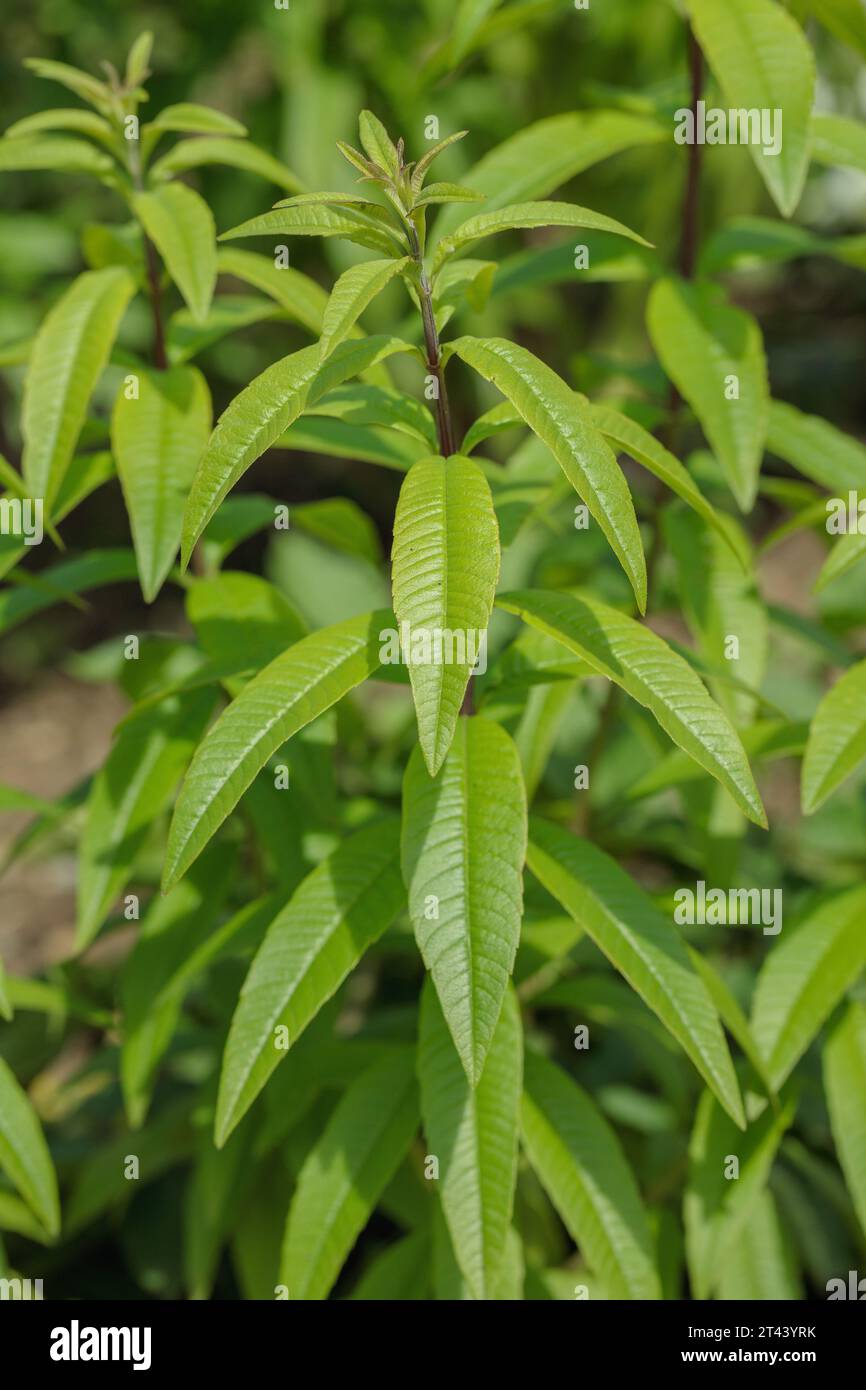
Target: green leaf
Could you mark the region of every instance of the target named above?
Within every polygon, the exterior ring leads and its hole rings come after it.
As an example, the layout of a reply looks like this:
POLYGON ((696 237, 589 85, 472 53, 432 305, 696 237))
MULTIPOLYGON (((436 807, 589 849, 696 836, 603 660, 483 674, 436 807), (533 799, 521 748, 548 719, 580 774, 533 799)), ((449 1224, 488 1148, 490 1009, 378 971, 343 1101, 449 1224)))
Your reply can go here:
POLYGON ((352 1300, 369 1301, 424 1300, 428 1298, 429 1276, 431 1261, 431 1237, 428 1229, 420 1229, 390 1244, 370 1261, 350 1296, 352 1300))
POLYGON ((766 815, 740 739, 723 710, 713 701, 694 669, 651 629, 583 592, 578 595, 531 590, 499 595, 497 605, 548 633, 649 709, 669 737, 729 792, 748 819, 766 828, 766 815))
POLYGON ((853 773, 866 757, 866 661, 860 661, 845 672, 821 701, 811 723, 802 769, 802 806, 804 814, 812 814, 853 773))
POLYGON ((709 992, 690 962, 688 950, 674 928, 624 870, 590 842, 538 818, 532 818, 527 860, 530 870, 585 931, 673 1035, 737 1125, 744 1127, 742 1103, 728 1048, 709 992))
POLYGON ((435 985, 449 1029, 471 1085, 480 1080, 514 962, 522 913, 522 873, 526 844, 526 802, 519 756, 511 738, 501 727, 481 717, 460 719, 449 753, 436 778, 430 778, 418 747, 413 752, 406 770, 403 792, 403 874, 409 893, 410 914, 420 950, 435 985))
POLYGON ((303 1164, 290 1207, 281 1258, 279 1278, 292 1300, 320 1300, 326 1298, 359 1234, 408 1149, 419 1122, 413 1051, 399 1048, 368 1069, 347 1089, 303 1164))
POLYGON ((312 204, 300 204, 272 211, 247 221, 221 234, 220 241, 252 236, 267 235, 342 237, 386 256, 404 253, 406 246, 396 231, 385 220, 373 217, 357 208, 347 205, 338 209, 312 204))
POLYGON ((815 590, 819 592, 843 575, 866 555, 866 534, 862 534, 858 531, 851 531, 839 537, 823 565, 815 584, 815 590))
POLYGON ((122 268, 109 268, 80 275, 49 311, 35 338, 25 385, 22 412, 22 431, 24 436, 23 475, 31 496, 43 498, 49 513, 71 459, 85 419, 88 401, 108 359, 122 316, 135 290, 135 280, 122 268))
POLYGON ((447 346, 506 395, 529 427, 553 453, 567 477, 600 526, 630 580, 640 611, 646 607, 646 570, 639 529, 628 487, 612 452, 592 422, 588 405, 551 369, 523 347, 498 338, 485 340, 462 336, 447 346))
POLYGON ((154 36, 152 32, 143 31, 134 41, 130 48, 127 59, 125 75, 125 86, 130 87, 137 87, 151 75, 149 65, 152 52, 154 36))
MULTIPOLYGON (((306 635, 304 624, 291 604, 275 586, 259 576, 244 572, 224 571, 215 576, 195 580, 187 594, 187 616, 203 649, 213 662, 223 665, 233 662, 254 671, 261 669, 306 635)), ((269 518, 273 522, 273 507, 269 518)))
MULTIPOLYGON (((462 130, 451 134, 436 143, 426 151, 417 162, 413 171, 410 182, 412 190, 417 193, 421 190, 426 173, 433 161, 447 148, 467 135, 468 131, 462 130)), ((485 196, 481 194, 477 196, 485 196)))
POLYGON ((767 1106, 759 1118, 752 1120, 744 1134, 739 1133, 712 1095, 706 1090, 699 1101, 689 1148, 689 1175, 684 1201, 686 1249, 693 1298, 703 1300, 710 1298, 741 1240, 767 1182, 781 1139, 793 1120, 794 1106, 789 1102, 780 1111, 767 1106), (731 1175, 730 1158, 738 1159, 737 1176, 731 1175))
POLYGON ((335 388, 308 407, 308 415, 319 415, 341 420, 350 425, 377 425, 387 427, 421 440, 431 453, 435 453, 437 446, 435 423, 429 409, 416 398, 394 389, 367 383, 354 383, 335 388))
POLYGON ((246 136, 247 130, 241 123, 216 109, 194 103, 177 103, 163 108, 153 121, 143 127, 143 135, 147 130, 189 132, 204 134, 220 134, 232 136, 246 136))
POLYGON ((217 255, 218 272, 235 276, 267 294, 296 321, 318 336, 321 332, 324 313, 328 300, 327 293, 310 277, 289 267, 278 268, 272 259, 255 253, 232 248, 220 248, 217 255))
POLYGON ((110 157, 86 141, 68 137, 32 134, 0 139, 0 173, 30 170, 57 170, 62 172, 91 174, 101 176, 108 174, 116 167, 110 157))
POLYGON ((750 568, 749 555, 737 542, 736 533, 724 524, 717 509, 711 505, 700 491, 686 468, 651 434, 636 421, 618 411, 603 405, 590 405, 592 422, 612 445, 626 453, 642 465, 692 508, 705 521, 714 528, 733 551, 745 572, 750 568))
POLYGON ((319 348, 322 361, 331 354, 336 346, 347 337, 363 312, 394 277, 404 271, 410 263, 410 257, 362 262, 346 270, 338 279, 328 300, 324 313, 319 348))
POLYGON ((808 168, 810 123, 815 83, 815 63, 812 51, 798 23, 774 0, 687 0, 687 7, 697 39, 722 90, 727 106, 732 109, 754 109, 783 113, 777 120, 780 148, 769 154, 761 144, 749 142, 749 153, 782 216, 791 217, 799 202, 808 168))
POLYGON ((812 158, 818 163, 832 167, 852 168, 862 172, 866 170, 866 123, 840 115, 816 113, 812 123, 812 158))
POLYGON ((807 0, 808 8, 829 31, 856 50, 862 57, 866 57, 866 15, 861 0, 807 0))
POLYGON ((216 136, 204 136, 200 138, 179 141, 171 150, 154 162, 149 171, 153 180, 167 179, 195 168, 215 164, 236 168, 268 180, 280 188, 292 192, 300 192, 303 187, 302 182, 292 170, 273 156, 247 141, 216 136))
POLYGON ((60 1228, 60 1212, 56 1177, 46 1141, 37 1117, 25 1092, 19 1085, 6 1061, 0 1056, 0 1166, 24 1198, 49 1235, 56 1236, 60 1228))
POLYGON ((361 143, 370 160, 392 176, 397 174, 399 166, 397 151, 381 121, 370 110, 362 110, 359 119, 359 132, 361 143))
POLYGON ((860 886, 831 895, 794 926, 788 926, 770 951, 758 975, 752 1010, 752 1032, 774 1086, 780 1087, 847 990, 855 983, 866 964, 866 934, 863 930, 863 915, 866 910, 866 888, 860 886))
POLYGON ((370 517, 355 503, 345 498, 333 498, 303 503, 292 508, 292 521, 296 527, 337 550, 367 560, 375 566, 383 559, 377 530, 370 517))
POLYGON ((418 1065, 422 1113, 428 1149, 439 1161, 439 1191, 457 1262, 475 1300, 491 1298, 500 1276, 511 1217, 517 1172, 517 1145, 523 1061, 522 1029, 514 990, 508 988, 479 1083, 473 1090, 456 1051, 432 982, 426 981, 420 1012, 418 1065))
POLYGON ((273 303, 260 297, 234 294, 219 296, 213 300, 205 318, 199 321, 184 307, 171 314, 166 333, 167 355, 170 365, 181 365, 196 357, 205 349, 226 336, 252 324, 280 317, 280 311, 273 303))
POLYGON ((392 560, 393 601, 401 636, 401 657, 408 665, 418 719, 419 740, 430 775, 435 776, 447 755, 472 667, 483 650, 499 572, 499 536, 489 485, 478 465, 456 454, 448 460, 437 458, 415 462, 403 482, 395 515, 392 560))
POLYGON ((284 908, 273 920, 248 972, 231 1025, 223 1059, 215 1131, 216 1144, 221 1147, 292 1045, 368 949, 389 926, 406 900, 400 872, 399 828, 395 819, 389 818, 365 827, 348 838, 302 882, 284 908))
POLYGON ((476 202, 483 200, 483 196, 461 185, 447 182, 438 182, 429 185, 423 189, 422 194, 414 203, 414 208, 449 203, 476 202))
POLYGON ((410 350, 400 339, 378 336, 341 344, 321 368, 318 343, 302 349, 271 365, 236 396, 220 417, 195 474, 184 518, 182 549, 182 564, 187 565, 194 546, 224 497, 249 467, 282 435, 307 405, 344 380, 395 352, 410 350))
POLYGON ((95 777, 88 800, 86 821, 80 849, 77 906, 76 949, 81 950, 94 939, 110 907, 128 880, 136 855, 155 818, 166 809, 185 766, 213 708, 213 691, 202 690, 169 699, 127 725, 119 734, 103 767, 95 777))
POLYGON ((112 95, 107 85, 83 71, 68 64, 40 58, 24 59, 24 65, 38 76, 56 82, 72 91, 82 99, 103 112, 111 112, 113 108, 112 95))
POLYGON ((353 618, 315 633, 298 642, 259 673, 230 704, 197 749, 179 795, 169 835, 163 878, 164 890, 183 875, 231 811, 268 759, 292 736, 376 670, 380 663, 380 633, 390 625, 392 614, 382 611, 353 618))
POLYGON ((463 222, 457 230, 437 243, 433 266, 434 275, 447 258, 460 252, 470 244, 502 231, 554 226, 585 228, 610 232, 647 246, 648 242, 618 221, 588 209, 566 203, 541 201, 510 205, 490 211, 486 210, 463 222))
POLYGON ((147 235, 159 251, 171 278, 177 286, 194 318, 201 323, 207 315, 216 279, 217 269, 214 220, 209 207, 197 193, 179 182, 149 192, 137 194, 133 199, 133 208, 140 219, 147 235))
POLYGON ((767 449, 790 464, 810 480, 843 496, 850 490, 866 492, 866 446, 822 418, 804 413, 788 403, 773 400, 770 407, 766 444, 767 449))
POLYGON ((0 634, 5 633, 28 618, 60 602, 71 602, 80 594, 94 588, 138 577, 133 551, 119 549, 106 551, 92 550, 83 556, 67 560, 31 576, 20 575, 18 587, 9 585, 0 592, 0 634))
POLYGON ((627 1299, 657 1299, 661 1295, 648 1222, 634 1178, 616 1136, 587 1093, 558 1066, 530 1051, 525 1058, 525 1088, 522 1106, 522 1135, 530 1162, 590 1268, 602 1280, 611 1297, 627 1299))
POLYGON ((175 561, 180 543, 183 507, 198 462, 208 440, 211 424, 211 401, 205 378, 193 367, 178 366, 163 372, 143 372, 138 375, 138 398, 128 398, 124 388, 118 393, 111 419, 112 447, 131 525, 143 595, 147 603, 153 601, 175 561))
POLYGON ((802 1301, 805 1297, 790 1228, 782 1225, 772 1191, 764 1190, 759 1194, 737 1241, 726 1257, 719 1284, 718 1298, 723 1301, 749 1302, 762 1301, 802 1301))
POLYGON ((835 1145, 861 1227, 866 1233, 866 1006, 858 1002, 851 1002, 830 1033, 823 1051, 824 1086, 835 1145))
POLYGON ((8 139, 18 138, 47 130, 72 130, 92 137, 103 143, 110 143, 114 137, 110 123, 94 112, 73 108, 56 108, 34 113, 15 122, 5 131, 1 145, 8 139))
POLYGON ((767 424, 769 401, 766 363, 759 324, 749 314, 722 301, 717 287, 707 284, 695 285, 671 278, 657 281, 650 294, 647 309, 647 328, 664 370, 696 414, 741 510, 749 511, 754 501, 767 424), (737 396, 729 396, 735 379, 737 396))
MULTIPOLYGON (((462 177, 463 183, 485 196, 488 210, 531 199, 542 198, 594 164, 628 148, 670 140, 669 128, 644 117, 617 111, 572 111, 543 119, 524 128, 489 153, 462 177)), ((465 207, 445 208, 437 223, 437 236, 449 235, 466 217, 465 207)))

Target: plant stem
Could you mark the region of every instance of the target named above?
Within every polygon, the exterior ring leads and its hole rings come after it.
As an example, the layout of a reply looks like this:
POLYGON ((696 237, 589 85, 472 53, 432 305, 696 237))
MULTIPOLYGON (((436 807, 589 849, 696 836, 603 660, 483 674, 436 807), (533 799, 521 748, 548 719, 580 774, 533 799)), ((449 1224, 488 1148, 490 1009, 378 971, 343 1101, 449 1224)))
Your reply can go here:
MULTIPOLYGON (((143 239, 149 298, 153 322, 153 337, 152 352, 154 366, 159 370, 165 370, 168 365, 162 314, 159 260, 155 249, 139 219, 138 220, 143 239)), ((141 193, 144 189, 139 145, 136 141, 128 141, 128 166, 136 191, 141 193)))
POLYGON ((440 345, 433 307, 431 287, 424 266, 418 237, 414 227, 409 227, 413 256, 418 266, 419 278, 419 296, 424 333, 427 371, 435 378, 437 385, 436 408, 436 421, 440 451, 443 457, 450 457, 455 451, 449 404, 442 363, 440 345))

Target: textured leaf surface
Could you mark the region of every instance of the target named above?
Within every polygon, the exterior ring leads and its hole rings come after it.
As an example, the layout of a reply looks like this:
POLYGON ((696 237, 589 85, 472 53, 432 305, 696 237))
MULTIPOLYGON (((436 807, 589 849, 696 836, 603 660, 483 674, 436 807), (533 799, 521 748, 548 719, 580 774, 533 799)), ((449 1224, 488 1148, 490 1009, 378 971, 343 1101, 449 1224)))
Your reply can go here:
POLYGON ((398 821, 389 819, 364 828, 348 838, 302 882, 284 909, 275 917, 247 975, 231 1025, 222 1068, 216 1124, 216 1140, 221 1146, 287 1052, 277 1047, 276 1028, 286 1028, 289 1048, 369 947, 390 924, 406 900, 400 870, 400 841, 398 821))
POLYGON ((380 631, 391 623, 391 613, 384 611, 350 619, 305 637, 261 671, 226 709, 196 751, 180 793, 170 831, 164 871, 165 888, 180 878, 230 812, 265 763, 288 739, 370 675, 380 664, 380 631))
POLYGON ((395 515, 392 560, 393 603, 398 624, 409 624, 408 663, 417 713, 420 743, 430 775, 436 775, 450 746, 472 665, 486 636, 499 572, 499 533, 489 486, 479 466, 465 457, 423 459, 412 466, 402 486, 395 515), (424 633, 429 634, 426 651, 423 647, 424 633), (442 651, 436 649, 437 633, 442 651))
POLYGON ((396 275, 400 274, 410 263, 409 257, 361 262, 344 272, 336 282, 325 309, 319 346, 322 359, 326 358, 341 341, 346 338, 365 309, 396 275))
POLYGON ((514 1197, 517 1169, 517 1146, 523 1060, 522 1031, 515 993, 508 988, 479 1083, 473 1090, 456 1051, 432 982, 426 981, 421 1006, 418 1061, 423 1122, 429 1151, 439 1159, 439 1191, 457 1262, 476 1300, 493 1296, 501 1271, 514 1197))
POLYGON ((496 604, 556 638, 648 709, 673 741, 728 790, 744 814, 758 825, 766 826, 765 812, 740 740, 724 711, 713 701, 695 671, 655 633, 633 619, 586 594, 575 595, 528 589, 498 596, 496 604))
POLYGON ((533 817, 527 861, 531 871, 588 934, 673 1035, 738 1125, 744 1125, 741 1098, 728 1049, 711 996, 703 980, 694 971, 686 947, 674 928, 624 870, 593 844, 549 823, 533 817))
POLYGON ((647 309, 647 325, 652 342, 666 373, 696 414, 741 509, 747 512, 753 504, 768 418, 769 399, 766 366, 761 331, 756 321, 742 310, 725 303, 715 286, 693 285, 671 278, 657 281, 650 294, 647 309), (731 398, 733 378, 736 382, 737 398, 731 398))
POLYGON ((419 1123, 418 1103, 413 1051, 401 1049, 387 1056, 364 1073, 348 1088, 303 1164, 290 1208, 280 1263, 280 1282, 287 1286, 291 1300, 317 1300, 326 1298, 362 1228, 405 1154, 419 1123))
POLYGON ((641 612, 646 606, 646 570, 641 540, 629 489, 610 448, 592 422, 588 405, 554 372, 525 348, 502 339, 478 339, 464 336, 448 345, 454 352, 498 388, 509 399, 529 427, 553 453, 571 483, 600 526, 628 576, 641 612))
POLYGON ((836 1149, 862 1229, 866 1233, 866 1007, 860 1002, 851 1002, 831 1032, 823 1051, 824 1086, 836 1149))
POLYGON ((112 415, 111 429, 112 447, 131 525, 143 596, 148 603, 156 597, 177 555, 180 542, 184 501, 201 454, 207 442, 211 423, 210 395, 204 378, 194 367, 177 367, 165 372, 140 372, 138 399, 128 399, 123 389, 119 392, 112 415))
POLYGON ((644 239, 620 222, 586 208, 555 201, 539 201, 511 205, 490 211, 486 210, 464 221, 456 231, 438 242, 433 264, 434 274, 446 259, 461 251, 470 244, 502 231, 543 227, 568 227, 606 231, 649 246, 644 239))
POLYGON ((290 192, 299 192, 304 185, 293 171, 279 160, 247 141, 216 136, 206 136, 202 138, 179 141, 172 149, 153 164, 151 174, 154 179, 168 178, 205 165, 217 164, 237 168, 261 177, 290 192))
POLYGON ((522 1136, 531 1163, 590 1268, 601 1278, 611 1297, 627 1299, 658 1299, 660 1291, 649 1228, 636 1183, 615 1134, 587 1094, 560 1067, 533 1053, 526 1054, 525 1089, 522 1107, 522 1136))
POLYGON ((323 205, 304 203, 277 209, 249 220, 222 234, 220 240, 263 235, 342 237, 386 256, 405 250, 405 245, 385 223, 378 221, 360 209, 348 205, 334 208, 323 205))
POLYGON ((108 358, 121 319, 136 286, 128 272, 117 267, 82 273, 52 307, 42 324, 34 341, 24 393, 22 427, 24 438, 23 475, 31 496, 43 498, 49 510, 71 460, 85 418, 88 401, 108 358))
POLYGON ((721 87, 728 108, 782 111, 780 148, 774 155, 765 153, 761 143, 749 143, 748 149, 770 194, 784 216, 791 216, 798 204, 808 168, 810 122, 815 80, 815 64, 812 51, 798 23, 775 0, 687 0, 687 7, 698 41, 721 87))
POLYGON ((154 818, 165 809, 213 707, 213 691, 201 690, 166 700, 122 729, 91 788, 79 860, 76 945, 80 950, 94 938, 109 908, 127 880, 136 854, 154 818))
POLYGON ((752 1015, 752 1031, 774 1085, 780 1087, 847 990, 857 981, 866 963, 866 934, 862 928, 866 906, 866 888, 859 886, 833 895, 793 926, 784 927, 763 964, 756 984, 752 1015))
POLYGON ((404 778, 402 860, 415 934, 466 1074, 473 1086, 480 1080, 514 962, 522 913, 522 872, 526 843, 526 805, 519 754, 505 730, 481 717, 460 719, 448 756, 436 778, 430 778, 418 748, 414 750, 404 778))
POLYGON ((846 779, 866 758, 866 661, 861 661, 846 671, 821 701, 811 724, 802 769, 802 802, 804 814, 812 814, 846 779))
POLYGON ((4 1059, 0 1056, 0 1167, 11 1180, 50 1235, 57 1235, 60 1225, 60 1212, 56 1177, 47 1145, 40 1124, 28 1098, 4 1059))
POLYGON ((195 320, 201 322, 206 318, 211 302, 217 271, 214 221, 209 207, 199 195, 181 183, 173 183, 153 191, 136 195, 132 205, 147 234, 158 250, 172 279, 177 286, 195 320))

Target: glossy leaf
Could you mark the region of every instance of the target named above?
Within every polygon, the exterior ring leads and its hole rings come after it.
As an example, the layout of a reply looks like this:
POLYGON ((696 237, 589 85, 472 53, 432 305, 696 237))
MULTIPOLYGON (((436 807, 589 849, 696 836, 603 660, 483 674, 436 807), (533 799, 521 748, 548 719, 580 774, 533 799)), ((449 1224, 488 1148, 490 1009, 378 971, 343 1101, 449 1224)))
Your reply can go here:
POLYGON ((361 314, 394 277, 404 271, 409 264, 409 258, 364 261, 345 271, 336 282, 324 312, 319 347, 322 361, 326 358, 342 340, 348 336, 361 314))
POLYGON ((510 205, 490 211, 483 211, 463 222, 457 230, 437 243, 433 266, 434 274, 448 257, 460 252, 470 244, 502 231, 543 227, 568 227, 604 231, 622 236, 643 245, 650 245, 644 239, 620 222, 588 209, 566 203, 551 201, 540 201, 510 205))
POLYGON ((804 814, 812 814, 857 769, 866 757, 866 661, 860 661, 844 673, 821 701, 811 724, 802 769, 802 804, 804 814))
POLYGON ((217 271, 214 221, 208 205, 191 189, 179 183, 173 183, 153 191, 136 195, 132 205, 147 235, 157 248, 173 281, 177 286, 194 318, 200 322, 205 319, 211 302, 217 271))
POLYGON ((24 1198, 49 1235, 57 1236, 60 1226, 60 1211, 56 1176, 47 1145, 38 1119, 25 1092, 21 1088, 6 1061, 0 1056, 0 1166, 24 1198))

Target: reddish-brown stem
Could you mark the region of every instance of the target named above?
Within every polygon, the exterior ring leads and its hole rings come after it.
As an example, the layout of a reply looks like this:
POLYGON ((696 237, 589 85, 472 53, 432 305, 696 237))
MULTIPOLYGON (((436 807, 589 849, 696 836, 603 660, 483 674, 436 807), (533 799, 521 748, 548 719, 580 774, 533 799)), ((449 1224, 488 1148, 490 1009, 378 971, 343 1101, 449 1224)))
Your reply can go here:
POLYGON ((144 239, 149 297, 153 321, 153 344, 152 348, 154 365, 159 370, 165 370, 168 366, 162 315, 160 273, 159 264, 155 250, 149 239, 145 235, 144 239))

